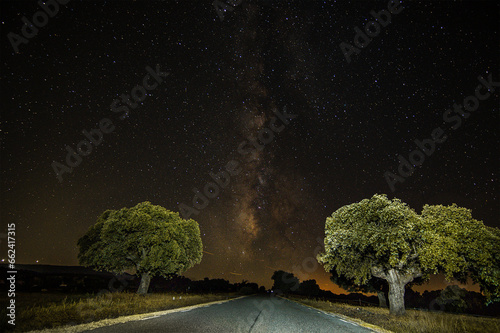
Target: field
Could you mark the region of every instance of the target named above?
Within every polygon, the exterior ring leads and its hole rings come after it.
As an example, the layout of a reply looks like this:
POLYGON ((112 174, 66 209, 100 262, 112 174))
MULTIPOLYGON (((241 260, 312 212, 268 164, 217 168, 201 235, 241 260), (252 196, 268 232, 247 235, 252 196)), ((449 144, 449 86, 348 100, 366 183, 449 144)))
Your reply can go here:
MULTIPOLYGON (((140 296, 134 293, 123 292, 119 293, 109 293, 97 296, 88 294, 84 295, 72 295, 53 293, 16 293, 16 319, 15 332, 23 332, 48 328, 54 328, 70 324, 75 325, 105 319, 171 309, 232 298, 239 295, 233 294, 185 294, 167 293, 149 294, 145 296, 140 296)), ((0 312, 2 319, 0 326, 0 332, 13 331, 11 325, 7 324, 5 306, 0 312)), ((1 304, 6 304, 5 299, 1 299, 1 304)))
POLYGON ((414 310, 407 310, 405 317, 398 317, 390 315, 388 309, 373 307, 361 307, 325 301, 318 301, 305 298, 293 297, 287 297, 290 299, 315 308, 328 312, 332 312, 360 320, 366 323, 373 324, 386 330, 398 333, 457 333, 462 332, 473 333, 471 332, 483 333, 490 332, 495 333, 500 332, 500 318, 491 318, 462 315, 439 312, 430 312, 414 310))

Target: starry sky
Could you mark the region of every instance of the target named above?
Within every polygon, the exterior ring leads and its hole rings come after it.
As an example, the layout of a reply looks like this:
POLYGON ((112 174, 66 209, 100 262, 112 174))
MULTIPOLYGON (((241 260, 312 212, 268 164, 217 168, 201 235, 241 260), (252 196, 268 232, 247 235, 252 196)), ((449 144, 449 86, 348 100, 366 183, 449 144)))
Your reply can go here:
MULTIPOLYGON (((491 226, 499 226, 498 167, 499 89, 495 89, 466 119, 443 122, 443 113, 475 92, 479 75, 499 82, 499 4, 494 1, 406 1, 372 40, 346 59, 340 43, 354 45, 356 27, 363 29, 373 18, 370 13, 388 9, 388 1, 298 1, 242 0, 219 16, 211 1, 68 1, 35 34, 13 47, 13 33, 22 38, 23 16, 31 21, 40 8, 36 1, 6 1, 1 1, 1 215, 3 235, 9 223, 16 223, 17 263, 25 264, 78 265, 76 242, 105 210, 133 206, 145 200, 177 212, 182 207, 192 207, 196 189, 203 191, 214 175, 229 168, 234 171, 225 187, 209 189, 209 204, 197 200, 198 210, 190 216, 199 223, 205 252, 202 262, 184 274, 191 279, 224 278, 236 283, 244 279, 271 287, 273 271, 281 269, 295 273, 301 280, 315 278, 323 289, 336 290, 324 269, 312 260, 324 235, 325 218, 340 207, 382 193, 402 199, 418 212, 424 204, 457 204, 471 209, 475 218, 491 226), (447 137, 404 182, 397 182, 393 192, 384 176, 387 171, 398 175, 399 155, 407 158, 417 148, 415 140, 425 140, 439 126, 447 137), (79 146, 84 157, 59 179, 52 165, 67 165, 66 154, 79 146), (99 145, 77 145, 100 126, 109 132, 93 138, 99 145), (134 93, 138 102, 126 98, 134 93)), ((3 254, 7 254, 6 241, 0 245, 3 254)))

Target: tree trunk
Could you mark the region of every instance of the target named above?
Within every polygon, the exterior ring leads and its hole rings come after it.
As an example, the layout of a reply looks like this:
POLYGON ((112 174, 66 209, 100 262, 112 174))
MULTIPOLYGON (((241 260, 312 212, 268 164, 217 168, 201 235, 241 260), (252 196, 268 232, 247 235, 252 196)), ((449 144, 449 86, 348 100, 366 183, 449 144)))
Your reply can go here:
POLYGON ((389 299, 390 313, 396 315, 400 316, 405 314, 404 294, 405 292, 405 284, 399 281, 389 281, 389 296, 388 294, 389 299))
POLYGON ((140 285, 138 289, 137 294, 143 295, 147 294, 149 287, 151 279, 151 276, 148 274, 150 273, 143 273, 141 276, 141 278, 140 285))
POLYGON ((384 279, 388 282, 389 286, 389 292, 388 296, 389 300, 390 313, 396 315, 405 315, 405 310, 404 297, 406 284, 412 281, 416 278, 423 275, 418 267, 414 267, 408 270, 407 269, 405 274, 393 268, 386 271, 380 266, 373 266, 371 269, 372 275, 379 278, 384 279))
POLYGON ((387 308, 387 303, 385 293, 382 291, 378 291, 377 294, 379 301, 379 307, 383 308, 387 308))

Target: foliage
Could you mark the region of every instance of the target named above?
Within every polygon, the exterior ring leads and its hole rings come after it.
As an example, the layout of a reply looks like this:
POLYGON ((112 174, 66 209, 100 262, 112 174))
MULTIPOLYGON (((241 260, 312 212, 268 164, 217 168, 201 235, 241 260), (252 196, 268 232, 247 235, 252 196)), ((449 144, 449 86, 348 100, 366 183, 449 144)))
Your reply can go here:
POLYGON ((335 269, 330 272, 330 279, 333 283, 337 285, 343 289, 349 292, 373 293, 384 292, 388 292, 388 285, 386 281, 379 278, 373 277, 364 284, 360 285, 356 284, 353 279, 348 279, 343 275, 338 275, 335 269))
POLYGON ((243 295, 250 295, 255 293, 254 289, 252 287, 248 286, 243 286, 239 291, 240 294, 243 295))
POLYGON ((371 267, 395 268, 409 270, 415 262, 416 249, 420 241, 418 229, 419 221, 418 215, 404 203, 397 199, 391 201, 384 195, 375 195, 370 199, 365 199, 360 202, 341 207, 326 219, 325 232, 325 253, 318 256, 318 260, 323 263, 327 271, 335 270, 337 274, 353 280, 355 284, 360 285, 366 284, 373 276, 371 267))
POLYGON ((202 255, 202 243, 198 225, 193 219, 185 220, 180 218, 178 213, 172 212, 160 206, 153 205, 149 202, 143 202, 131 208, 123 208, 119 210, 106 210, 98 219, 96 224, 90 227, 87 233, 78 240, 79 252, 78 257, 81 264, 94 269, 119 273, 129 269, 133 269, 142 276, 146 275, 150 277, 159 275, 166 277, 183 272, 201 261, 202 255))
POLYGON ((467 290, 460 287, 456 285, 450 285, 440 292, 440 297, 436 298, 436 302, 440 307, 442 309, 447 311, 456 313, 460 312, 464 312, 467 308, 467 304, 464 298, 465 298, 467 294, 467 290))
POLYGON ((487 227, 481 221, 473 220, 471 210, 454 205, 448 206, 438 205, 434 206, 424 205, 422 212, 422 233, 424 244, 421 248, 420 263, 429 271, 433 273, 444 271, 448 279, 454 278, 465 283, 468 275, 474 282, 479 284, 483 293, 487 296, 489 301, 500 301, 500 232, 498 228, 487 227))
POLYGON ((301 282, 298 291, 300 294, 308 296, 308 297, 317 296, 320 294, 321 290, 319 286, 316 281, 317 280, 312 279, 301 282))
POLYGON ((274 272, 272 278, 274 282, 272 289, 275 291, 280 291, 285 294, 297 291, 300 285, 299 279, 292 274, 281 270, 274 272))

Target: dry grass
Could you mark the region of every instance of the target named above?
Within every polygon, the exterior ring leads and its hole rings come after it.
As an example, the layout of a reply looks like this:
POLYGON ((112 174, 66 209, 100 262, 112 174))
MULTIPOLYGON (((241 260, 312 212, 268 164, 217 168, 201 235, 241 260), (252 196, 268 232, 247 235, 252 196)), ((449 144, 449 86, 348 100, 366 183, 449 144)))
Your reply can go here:
POLYGON ((453 333, 464 332, 471 333, 500 332, 500 318, 490 318, 435 312, 429 312, 414 310, 407 310, 405 316, 401 317, 394 316, 389 314, 389 310, 376 307, 358 307, 350 305, 337 303, 333 303, 326 301, 318 301, 294 297, 289 297, 291 299, 321 310, 341 314, 353 318, 359 319, 363 321, 397 333, 453 333))
MULTIPOLYGON (((121 292, 123 293, 110 293, 98 296, 88 295, 75 295, 63 297, 62 295, 41 293, 37 294, 27 294, 20 296, 16 295, 16 321, 15 332, 23 332, 48 328, 54 328, 66 325, 75 325, 94 321, 122 316, 172 309, 236 297, 232 294, 212 294, 200 295, 165 293, 140 296, 134 293, 121 292)), ((0 331, 12 331, 13 327, 5 322, 6 314, 3 309, 0 314, 3 318, 0 327, 0 331)))

